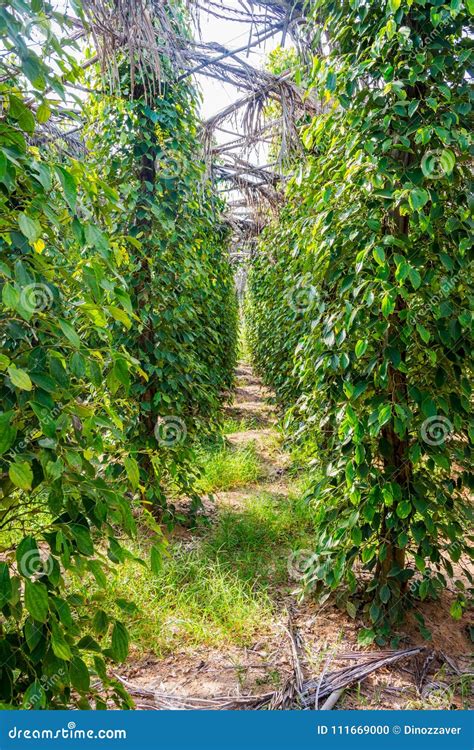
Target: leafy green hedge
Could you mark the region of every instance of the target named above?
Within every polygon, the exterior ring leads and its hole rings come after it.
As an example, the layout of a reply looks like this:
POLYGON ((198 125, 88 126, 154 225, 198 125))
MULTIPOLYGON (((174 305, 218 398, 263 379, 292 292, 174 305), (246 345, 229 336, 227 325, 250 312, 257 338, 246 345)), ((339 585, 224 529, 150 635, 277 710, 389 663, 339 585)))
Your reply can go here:
MULTIPOLYGON (((114 129, 109 108, 96 105, 94 129, 103 140, 103 152, 97 140, 73 158, 70 139, 61 139, 51 123, 69 107, 64 81, 86 83, 62 17, 47 4, 13 0, 0 8, 1 43, 13 52, 2 62, 0 142, 0 612, 0 705, 29 708, 104 707, 108 696, 124 707, 130 703, 119 683, 107 677, 107 660, 123 661, 127 656, 130 639, 122 622, 102 610, 99 595, 86 600, 74 592, 73 578, 106 586, 105 569, 129 558, 125 538, 136 535, 136 508, 155 536, 150 565, 157 571, 162 547, 161 529, 146 510, 165 505, 169 477, 192 492, 189 468, 196 438, 217 420, 223 391, 231 385, 235 353, 236 307, 220 207, 206 184, 198 156, 192 91, 181 88, 158 97, 152 109, 141 99, 116 98, 116 107, 134 122, 129 131, 114 129), (187 161, 178 178, 166 184, 158 165, 150 183, 143 149, 144 139, 158 137, 157 118, 169 123, 161 148, 167 159, 172 150, 187 161), (102 680, 101 692, 91 688, 91 673, 102 680), (57 37, 48 26, 54 16, 57 37)), ((85 119, 95 105, 79 100, 85 119)), ((118 608, 129 612, 129 602, 117 601, 118 608)))
MULTIPOLYGON (((467 79, 471 42, 463 33, 469 14, 468 2, 390 0, 386 3, 319 1, 315 10, 324 20, 332 52, 326 61, 314 60, 313 87, 328 103, 326 114, 315 118, 303 135, 308 154, 306 166, 291 181, 280 223, 266 231, 250 275, 247 326, 255 364, 289 408, 286 420, 290 434, 314 453, 315 483, 308 496, 318 517, 317 561, 308 572, 308 585, 322 593, 337 589, 351 616, 360 611, 365 624, 360 640, 384 642, 402 618, 411 598, 437 597, 454 575, 453 566, 473 551, 467 530, 471 516, 465 493, 472 484, 469 461, 470 411, 470 297, 472 232, 469 213, 470 147, 468 120, 471 111, 470 90, 467 79)), ((459 618, 468 602, 464 582, 457 580, 458 594, 451 607, 452 617, 459 618)))

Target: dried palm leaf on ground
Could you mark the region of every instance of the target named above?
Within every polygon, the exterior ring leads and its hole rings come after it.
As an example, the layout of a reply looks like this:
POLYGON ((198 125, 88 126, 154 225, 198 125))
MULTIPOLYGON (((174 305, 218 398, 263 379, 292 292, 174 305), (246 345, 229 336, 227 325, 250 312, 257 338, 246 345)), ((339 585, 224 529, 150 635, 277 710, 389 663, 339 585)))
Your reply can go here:
POLYGON ((234 696, 225 695, 208 698, 197 696, 183 696, 159 690, 137 686, 116 675, 132 696, 138 698, 137 708, 152 710, 260 710, 264 709, 277 710, 286 710, 297 709, 310 710, 319 707, 320 702, 353 685, 362 682, 371 674, 377 670, 428 652, 427 647, 421 646, 397 651, 352 653, 335 656, 335 660, 342 660, 346 659, 355 663, 329 673, 323 674, 322 678, 303 679, 295 636, 292 633, 292 656, 294 673, 281 689, 260 695, 234 696))

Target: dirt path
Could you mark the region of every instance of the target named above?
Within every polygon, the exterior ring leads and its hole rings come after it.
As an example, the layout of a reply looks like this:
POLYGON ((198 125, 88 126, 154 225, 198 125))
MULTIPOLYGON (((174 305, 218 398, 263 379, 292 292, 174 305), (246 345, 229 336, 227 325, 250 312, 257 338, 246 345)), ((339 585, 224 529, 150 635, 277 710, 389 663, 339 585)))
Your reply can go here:
MULTIPOLYGON (((289 578, 272 593, 275 615, 265 628, 246 646, 227 645, 218 649, 206 647, 184 648, 162 659, 152 656, 142 659, 122 674, 134 684, 185 697, 198 696, 209 698, 226 695, 243 695, 266 693, 282 685, 292 673, 291 643, 286 628, 290 612, 295 633, 302 644, 302 664, 306 676, 317 676, 323 670, 331 671, 343 665, 336 662, 337 654, 357 650, 357 631, 361 624, 327 601, 322 607, 309 599, 301 603, 293 590, 296 582, 289 578)), ((247 364, 241 364, 237 371, 237 383, 234 402, 227 409, 228 418, 242 423, 244 429, 227 435, 228 442, 236 447, 254 444, 262 466, 262 478, 257 484, 215 493, 216 505, 209 508, 211 517, 224 512, 240 512, 264 493, 276 503, 288 496, 292 479, 289 475, 289 460, 282 447, 271 397, 247 364)), ((344 695, 338 704, 338 708, 448 708, 445 690, 442 705, 427 704, 416 688, 416 671, 422 664, 379 670, 361 686, 353 688, 344 695)), ((440 614, 440 604, 425 604, 422 610, 428 625, 433 631, 433 646, 458 659, 470 651, 464 625, 451 622, 448 615, 440 614)), ((399 648, 420 644, 421 639, 413 627, 407 625, 406 636, 399 648)), ((449 601, 444 601, 442 611, 449 612, 449 601)))

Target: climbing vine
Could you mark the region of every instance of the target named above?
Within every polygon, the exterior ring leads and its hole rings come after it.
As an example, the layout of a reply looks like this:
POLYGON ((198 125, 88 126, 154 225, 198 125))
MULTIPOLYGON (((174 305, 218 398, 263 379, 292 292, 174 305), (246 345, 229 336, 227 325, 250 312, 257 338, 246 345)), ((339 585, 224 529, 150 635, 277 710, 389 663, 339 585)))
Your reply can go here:
MULTIPOLYGON (((175 480, 192 494, 192 477, 184 471, 197 435, 217 421, 222 392, 231 385, 235 334, 235 306, 220 209, 206 183, 197 153, 196 116, 190 91, 167 89, 149 106, 136 87, 134 95, 89 102, 74 94, 76 109, 71 109, 71 88, 89 85, 90 58, 81 66, 82 50, 70 35, 69 20, 46 3, 13 0, 0 6, 0 42, 3 56, 0 89, 0 530, 0 702, 2 707, 57 708, 70 706, 106 708, 109 699, 126 708, 132 704, 119 682, 108 677, 107 661, 125 661, 130 639, 121 618, 104 611, 101 601, 109 570, 131 556, 125 538, 137 536, 137 517, 151 539, 151 568, 158 571, 163 544, 161 528, 148 511, 159 500, 162 508, 166 505, 165 490, 175 480), (63 122, 77 121, 77 106, 83 119, 94 116, 105 147, 90 135, 88 143, 72 141, 63 122), (159 150, 166 141, 181 167, 170 175, 170 158, 163 168, 159 150), (188 443, 173 440, 171 416, 189 439, 188 443), (113 128, 119 118, 124 130, 113 128)), ((135 610, 128 601, 116 600, 116 612, 135 610)))
MULTIPOLYGON (((187 84, 165 84, 152 102, 147 103, 144 88, 137 81, 132 99, 112 97, 98 101, 91 109, 90 144, 111 185, 116 187, 125 210, 116 211, 115 220, 121 232, 127 233, 127 245, 123 271, 130 289, 133 309, 137 311, 138 337, 135 324, 122 339, 126 348, 140 360, 143 370, 141 377, 131 379, 128 396, 137 409, 127 433, 142 472, 141 481, 146 487, 145 498, 151 505, 166 506, 164 483, 171 476, 190 495, 197 464, 191 448, 194 440, 212 430, 218 418, 222 393, 231 386, 235 361, 236 306, 231 268, 227 256, 227 231, 222 218, 222 205, 209 188, 199 153, 195 108, 195 91, 187 84), (122 134, 117 144, 117 131, 122 134)), ((125 65, 120 86, 127 93, 129 86, 129 69, 125 65)))
MULTIPOLYGON (((385 643, 415 599, 435 598, 455 578, 457 590, 450 612, 460 619, 469 595, 455 569, 472 553, 472 540, 467 533, 470 515, 465 493, 472 484, 469 461, 470 331, 471 226, 469 216, 469 117, 471 106, 467 73, 472 44, 466 33, 470 3, 415 0, 329 2, 322 0, 313 9, 323 23, 331 51, 326 60, 314 60, 312 86, 326 101, 325 110, 302 133, 308 153, 306 167, 293 176, 279 224, 266 232, 251 273, 248 322, 255 363, 287 404, 296 395, 286 417, 289 433, 312 453, 314 481, 307 500, 314 505, 319 531, 315 561, 307 575, 308 586, 323 595, 333 589, 351 616, 362 615, 361 641, 385 643)), ((417 614, 423 634, 429 636, 421 615, 417 614)))

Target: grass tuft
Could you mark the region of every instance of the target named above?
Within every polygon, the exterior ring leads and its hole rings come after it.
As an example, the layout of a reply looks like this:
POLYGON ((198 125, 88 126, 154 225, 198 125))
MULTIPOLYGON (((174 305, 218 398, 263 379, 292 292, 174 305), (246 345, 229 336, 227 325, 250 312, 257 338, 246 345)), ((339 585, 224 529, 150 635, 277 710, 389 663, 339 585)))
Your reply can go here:
MULTIPOLYGON (((292 550, 307 547, 310 543, 312 529, 311 516, 306 505, 296 498, 284 498, 263 494, 250 498, 245 509, 239 511, 223 508, 215 526, 202 532, 202 536, 189 543, 177 542, 172 545, 170 555, 163 560, 162 570, 157 574, 130 560, 119 567, 117 575, 110 579, 105 595, 105 608, 114 609, 116 599, 132 600, 139 608, 139 614, 129 615, 117 609, 115 614, 126 622, 135 651, 140 654, 151 652, 161 656, 187 646, 206 645, 216 648, 225 644, 249 645, 256 636, 268 631, 274 619, 274 597, 282 585, 295 583, 288 581, 288 557, 292 550)), ((136 551, 139 556, 147 557, 146 547, 136 551)))
POLYGON ((199 456, 199 462, 203 472, 198 483, 198 491, 205 493, 228 490, 245 486, 256 482, 262 475, 262 467, 254 444, 251 443, 243 447, 235 447, 223 443, 201 452, 199 456))

